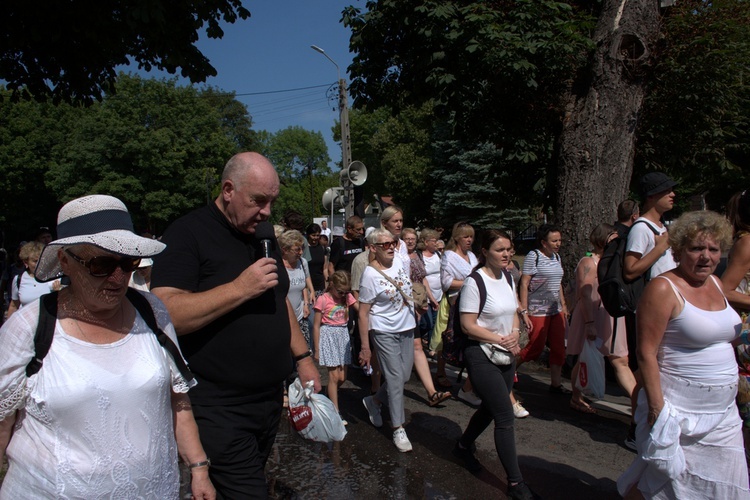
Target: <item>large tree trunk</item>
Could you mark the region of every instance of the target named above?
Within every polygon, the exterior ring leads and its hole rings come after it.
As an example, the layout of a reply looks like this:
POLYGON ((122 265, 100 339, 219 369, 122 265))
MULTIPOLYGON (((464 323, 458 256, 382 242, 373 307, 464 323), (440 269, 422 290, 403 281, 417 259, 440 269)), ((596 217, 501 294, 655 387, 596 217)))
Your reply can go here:
POLYGON ((564 245, 562 250, 567 278, 571 278, 574 267, 589 246, 588 238, 593 227, 602 222, 614 222, 617 204, 627 197, 632 174, 635 145, 635 130, 645 91, 645 81, 648 74, 652 55, 651 49, 657 40, 659 29, 658 0, 605 0, 595 32, 596 49, 588 73, 572 85, 561 135, 556 217, 563 230, 564 245))

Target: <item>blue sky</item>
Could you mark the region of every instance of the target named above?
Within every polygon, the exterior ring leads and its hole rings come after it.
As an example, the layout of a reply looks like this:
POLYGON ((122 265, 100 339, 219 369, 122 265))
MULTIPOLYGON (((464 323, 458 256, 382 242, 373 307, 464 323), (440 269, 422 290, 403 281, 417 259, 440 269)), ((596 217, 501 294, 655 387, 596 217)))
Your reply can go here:
MULTIPOLYGON (((350 4, 365 10, 365 0, 246 0, 243 4, 252 14, 249 19, 224 26, 225 36, 217 41, 202 35, 197 45, 219 74, 196 87, 208 85, 239 94, 259 93, 316 86, 323 87, 300 91, 237 97, 248 109, 253 118, 253 129, 273 132, 294 125, 321 132, 326 141, 331 159, 338 163, 341 158, 340 146, 334 142, 331 130, 338 115, 336 102, 327 98, 328 85, 335 83, 337 78, 336 68, 325 56, 310 49, 311 44, 319 46, 339 65, 342 77, 349 81, 346 70, 352 59, 349 49, 349 31, 340 22, 342 10, 350 4)), ((144 76, 161 78, 166 73, 137 71, 144 76)), ((136 72, 136 65, 122 67, 124 71, 136 72)), ((189 85, 189 81, 180 79, 181 84, 189 85)))

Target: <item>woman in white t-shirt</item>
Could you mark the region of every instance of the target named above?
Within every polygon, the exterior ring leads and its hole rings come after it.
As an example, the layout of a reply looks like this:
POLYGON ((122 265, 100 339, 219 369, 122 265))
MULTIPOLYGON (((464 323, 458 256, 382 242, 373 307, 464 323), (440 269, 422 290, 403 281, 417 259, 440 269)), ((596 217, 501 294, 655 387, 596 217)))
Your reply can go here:
POLYGON ((473 472, 479 472, 482 468, 473 453, 475 439, 494 421, 494 437, 497 454, 508 478, 508 497, 515 499, 532 499, 533 494, 523 480, 518 463, 515 445, 514 426, 514 412, 509 396, 512 389, 515 367, 515 356, 520 352, 518 304, 512 278, 505 271, 510 260, 511 240, 506 233, 496 230, 484 231, 482 239, 482 264, 464 280, 460 296, 459 309, 462 329, 468 337, 464 357, 473 388, 482 401, 452 452, 464 461, 467 468, 473 472), (484 285, 486 293, 482 304, 480 285, 484 285), (491 361, 488 354, 489 350, 497 360, 491 361))
POLYGON ((395 259, 395 239, 387 229, 379 228, 371 232, 367 239, 371 254, 375 254, 375 260, 363 271, 359 292, 359 328, 361 343, 359 362, 367 371, 370 367, 371 357, 370 344, 372 340, 385 381, 375 395, 366 397, 363 401, 372 424, 377 428, 383 425, 380 409, 381 403, 387 400, 393 429, 393 442, 401 452, 411 451, 412 447, 403 427, 405 416, 403 398, 404 383, 410 378, 414 357, 413 337, 416 325, 413 308, 408 299, 411 294, 411 283, 408 269, 403 268, 399 259, 395 259))
POLYGON ((33 241, 25 244, 20 249, 19 256, 25 267, 25 271, 13 279, 11 291, 11 300, 7 314, 8 318, 21 308, 35 301, 41 296, 60 289, 60 280, 56 280, 50 283, 41 283, 35 280, 35 273, 38 261, 44 247, 40 242, 33 241))

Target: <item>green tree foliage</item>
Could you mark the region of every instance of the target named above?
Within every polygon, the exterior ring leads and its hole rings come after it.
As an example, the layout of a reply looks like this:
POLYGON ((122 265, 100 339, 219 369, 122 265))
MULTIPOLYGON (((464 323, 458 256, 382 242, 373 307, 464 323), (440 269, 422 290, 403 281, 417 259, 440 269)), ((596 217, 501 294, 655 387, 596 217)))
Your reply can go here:
POLYGON ((235 151, 251 148, 250 119, 243 105, 236 102, 231 94, 221 94, 213 90, 199 91, 189 87, 177 87, 175 81, 146 80, 121 74, 118 95, 105 95, 103 101, 86 108, 28 101, 13 102, 9 99, 2 99, 0 155, 3 183, 1 197, 6 224, 22 232, 31 220, 23 215, 29 210, 44 210, 42 225, 53 225, 57 211, 62 203, 86 194, 105 193, 121 198, 129 208, 138 229, 159 233, 173 219, 213 198, 224 163, 235 151))
MULTIPOLYGON (((525 206, 542 203, 541 192, 553 161, 554 149, 563 113, 561 97, 578 67, 582 65, 591 46, 586 32, 592 27, 591 18, 565 3, 546 0, 530 0, 475 2, 396 0, 367 1, 367 12, 351 7, 344 11, 343 22, 352 29, 350 48, 356 55, 350 69, 353 78, 351 89, 356 105, 371 109, 389 104, 396 116, 409 106, 433 101, 435 105, 431 120, 432 136, 440 135, 442 141, 434 144, 435 152, 450 157, 450 152, 458 150, 468 153, 477 144, 476 157, 486 157, 486 143, 492 144, 496 152, 490 165, 490 178, 499 179, 508 176, 514 180, 508 194, 515 189, 523 191, 503 199, 504 203, 522 202, 525 206), (462 144, 441 153, 438 148, 458 140, 462 144)), ((469 198, 480 186, 454 185, 447 181, 438 191, 456 190, 469 198)), ((447 201, 436 194, 433 206, 438 213, 449 213, 441 205, 447 201)), ((444 179, 432 177, 438 185, 444 179)))
POLYGON ((6 243, 31 239, 34 229, 44 226, 50 227, 55 225, 57 212, 59 208, 58 197, 45 183, 45 176, 52 162, 53 150, 65 142, 65 127, 70 122, 75 122, 80 113, 77 109, 66 107, 57 108, 49 104, 41 104, 29 101, 11 103, 8 91, 0 90, 0 124, 0 226, 5 234, 6 243))
POLYGON ((154 67, 174 74, 179 68, 182 76, 194 82, 203 82, 209 76, 216 76, 216 71, 195 45, 199 30, 205 27, 208 38, 221 38, 223 34, 220 24, 248 18, 251 13, 242 6, 241 0, 182 0, 177 2, 161 0, 120 0, 116 2, 86 1, 58 2, 33 1, 4 2, 0 19, 0 78, 6 81, 9 89, 39 98, 50 97, 56 100, 91 102, 93 98, 100 99, 104 92, 112 92, 116 81, 115 67, 135 61, 140 69, 149 70, 154 67))
POLYGON ((707 193, 710 208, 721 208, 734 191, 745 189, 750 169, 750 35, 750 2, 737 0, 704 1, 700 0, 680 0, 664 18, 664 36, 657 64, 654 70, 655 78, 644 106, 643 119, 639 128, 639 142, 636 160, 636 177, 648 170, 657 169, 671 172, 682 180, 681 193, 707 193))
POLYGON ((323 193, 328 187, 338 185, 338 179, 332 174, 328 164, 330 160, 322 133, 308 130, 298 126, 292 126, 274 133, 263 132, 259 134, 260 142, 260 152, 270 159, 278 171, 281 183, 280 195, 274 206, 272 214, 273 220, 278 221, 287 210, 296 210, 311 221, 313 217, 324 215, 321 201, 323 193), (311 186, 311 171, 312 173, 312 189, 311 186))

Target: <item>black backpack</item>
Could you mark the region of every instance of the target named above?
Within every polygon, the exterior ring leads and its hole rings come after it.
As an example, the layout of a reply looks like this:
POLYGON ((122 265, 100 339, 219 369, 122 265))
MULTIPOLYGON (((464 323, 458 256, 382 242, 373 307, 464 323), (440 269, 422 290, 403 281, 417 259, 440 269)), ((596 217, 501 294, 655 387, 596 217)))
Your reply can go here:
MULTIPOLYGON (((443 345, 442 356, 448 364, 461 369, 458 375, 458 379, 460 382, 465 364, 463 352, 467 342, 468 337, 462 329, 460 321, 460 314, 458 310, 460 301, 460 291, 452 308, 446 329, 443 333, 443 345)), ((477 271, 474 271, 468 276, 474 279, 479 291, 479 314, 481 314, 487 299, 487 292, 485 283, 477 271)))
MULTIPOLYGON (((597 274, 599 283, 598 290, 603 305, 607 312, 614 318, 622 317, 627 313, 635 312, 638 301, 647 283, 650 279, 650 268, 640 276, 631 281, 624 278, 624 261, 626 250, 627 234, 622 237, 618 237, 607 244, 598 265, 597 274)), ((657 230, 649 224, 642 220, 638 220, 634 224, 643 223, 647 225, 655 235, 659 234, 657 230)))
MULTIPOLYGON (((55 325, 57 314, 58 291, 41 296, 38 323, 34 338, 35 355, 26 367, 27 378, 37 373, 42 367, 44 358, 48 353, 53 341, 55 325)), ((156 336, 159 344, 169 352, 182 376, 189 383, 195 378, 185 363, 176 345, 161 329, 158 325, 151 305, 146 297, 133 288, 127 288, 126 297, 136 309, 148 326, 156 336)))

